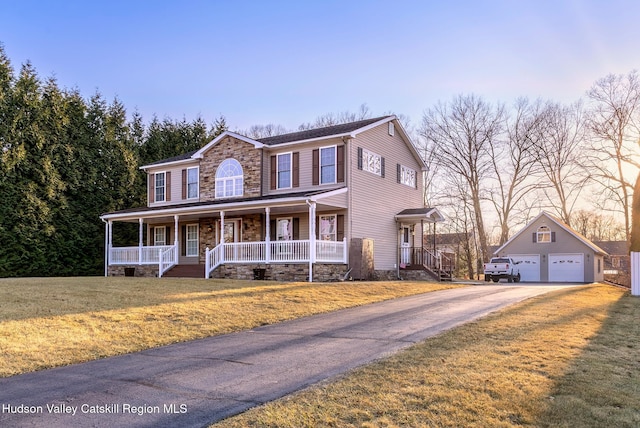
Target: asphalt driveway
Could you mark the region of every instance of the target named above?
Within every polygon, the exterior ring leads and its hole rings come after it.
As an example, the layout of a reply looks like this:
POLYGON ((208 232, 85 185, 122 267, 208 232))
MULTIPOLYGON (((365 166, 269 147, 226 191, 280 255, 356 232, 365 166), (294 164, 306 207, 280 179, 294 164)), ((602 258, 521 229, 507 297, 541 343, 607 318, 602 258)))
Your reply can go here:
POLYGON ((361 365, 384 357, 441 332, 528 298, 561 288, 567 285, 501 285, 476 286, 435 292, 392 300, 262 327, 243 332, 172 345, 117 357, 0 379, 0 426, 94 427, 200 427, 293 392, 361 365))

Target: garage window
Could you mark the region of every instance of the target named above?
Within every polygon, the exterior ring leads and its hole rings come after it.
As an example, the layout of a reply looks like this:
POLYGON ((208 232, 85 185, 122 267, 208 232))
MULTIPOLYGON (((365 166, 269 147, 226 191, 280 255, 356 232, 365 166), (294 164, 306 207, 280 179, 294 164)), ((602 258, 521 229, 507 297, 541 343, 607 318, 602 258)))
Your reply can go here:
POLYGON ((538 228, 536 232, 533 233, 533 243, 546 243, 555 242, 555 232, 550 231, 547 225, 543 225, 538 228))

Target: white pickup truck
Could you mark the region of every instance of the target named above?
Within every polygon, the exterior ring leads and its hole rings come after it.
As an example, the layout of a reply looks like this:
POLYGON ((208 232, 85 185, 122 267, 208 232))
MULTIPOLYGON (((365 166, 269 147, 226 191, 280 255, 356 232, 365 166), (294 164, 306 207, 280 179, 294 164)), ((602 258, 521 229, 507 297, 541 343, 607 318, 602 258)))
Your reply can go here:
POLYGON ((514 282, 519 282, 521 278, 517 264, 519 264, 509 257, 495 257, 490 260, 490 262, 484 264, 484 273, 485 281, 490 281, 497 282, 502 278, 506 278, 509 283, 514 282))

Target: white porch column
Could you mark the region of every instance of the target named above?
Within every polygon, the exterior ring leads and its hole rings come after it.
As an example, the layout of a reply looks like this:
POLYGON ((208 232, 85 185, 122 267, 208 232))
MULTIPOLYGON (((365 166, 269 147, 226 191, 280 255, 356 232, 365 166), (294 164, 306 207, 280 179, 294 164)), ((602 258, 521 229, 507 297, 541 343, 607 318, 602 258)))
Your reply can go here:
POLYGON ((139 264, 142 264, 143 258, 143 254, 142 256, 143 250, 143 219, 139 217, 139 264))
POLYGON ((225 241, 224 234, 224 215, 225 217, 224 211, 220 211, 220 245, 222 245, 220 255, 220 263, 224 263, 225 250, 224 245, 225 241))
POLYGON ((175 257, 175 264, 178 264, 179 256, 179 217, 178 215, 174 215, 174 235, 175 257))
POLYGON ((265 263, 268 264, 270 263, 271 254, 270 227, 270 207, 266 207, 265 210, 266 215, 265 220, 266 221, 265 228, 265 263))
POLYGON ((105 222, 105 257, 104 274, 106 278, 108 275, 109 255, 109 238, 108 240, 109 232, 109 222, 105 222))
POLYGON ((106 258, 110 259, 112 244, 112 237, 113 221, 109 219, 107 226, 107 251, 108 257, 106 258))
POLYGON ((316 238, 315 234, 316 226, 316 202, 308 202, 309 208, 309 239, 310 243, 309 254, 309 282, 313 282, 313 263, 315 262, 316 244, 316 238))

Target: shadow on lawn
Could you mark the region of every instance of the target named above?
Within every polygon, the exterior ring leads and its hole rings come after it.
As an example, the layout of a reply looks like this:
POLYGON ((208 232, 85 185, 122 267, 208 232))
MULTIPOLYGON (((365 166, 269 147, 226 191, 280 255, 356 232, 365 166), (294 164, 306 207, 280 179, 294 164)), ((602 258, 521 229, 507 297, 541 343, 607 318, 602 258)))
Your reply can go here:
POLYGON ((573 360, 563 376, 558 379, 555 386, 548 399, 546 410, 535 424, 542 427, 561 426, 600 427, 606 426, 627 427, 640 427, 640 299, 626 293, 607 310, 607 316, 598 332, 589 342, 578 357, 573 360))

